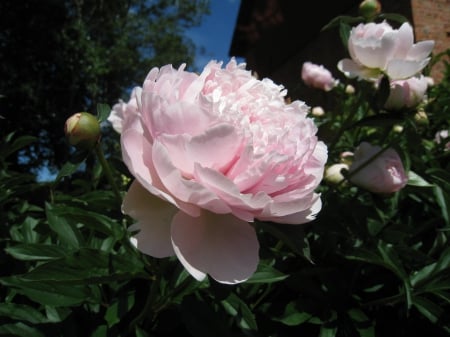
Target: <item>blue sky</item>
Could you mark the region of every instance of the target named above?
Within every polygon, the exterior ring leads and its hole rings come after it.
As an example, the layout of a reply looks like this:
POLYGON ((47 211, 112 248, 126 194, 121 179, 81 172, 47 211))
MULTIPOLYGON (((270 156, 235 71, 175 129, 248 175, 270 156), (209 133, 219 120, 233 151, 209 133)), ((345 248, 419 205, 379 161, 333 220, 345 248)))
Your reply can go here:
POLYGON ((211 14, 203 17, 201 26, 190 29, 187 34, 194 42, 199 47, 204 47, 206 51, 204 55, 197 55, 196 60, 196 66, 201 69, 211 60, 224 61, 224 65, 229 61, 230 57, 228 54, 238 14, 240 4, 240 0, 211 0, 211 14))

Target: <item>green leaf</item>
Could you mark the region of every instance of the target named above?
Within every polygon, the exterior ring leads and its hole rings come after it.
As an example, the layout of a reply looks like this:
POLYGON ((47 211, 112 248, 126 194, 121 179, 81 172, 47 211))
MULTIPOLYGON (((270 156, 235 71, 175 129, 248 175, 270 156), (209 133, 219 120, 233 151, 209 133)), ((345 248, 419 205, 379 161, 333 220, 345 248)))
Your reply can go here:
POLYGON ((54 185, 58 184, 61 180, 63 178, 71 175, 77 171, 80 166, 86 159, 89 153, 89 151, 85 150, 77 150, 76 152, 71 155, 71 160, 65 163, 59 171, 53 183, 54 185))
POLYGON ((440 318, 444 312, 443 308, 440 307, 440 306, 424 297, 419 296, 415 296, 413 300, 413 304, 417 309, 420 312, 426 317, 433 323, 435 324, 440 318))
POLYGON ((450 224, 450 220, 449 211, 447 207, 448 202, 447 201, 446 195, 443 191, 441 187, 437 186, 434 186, 433 191, 436 198, 436 201, 438 205, 439 205, 441 209, 441 213, 446 224, 448 227, 450 224))
POLYGON ((289 326, 296 326, 308 321, 312 318, 312 314, 305 312, 299 311, 294 302, 291 302, 286 305, 283 315, 279 317, 273 318, 274 321, 277 321, 289 326))
POLYGON ((384 19, 399 22, 397 23, 401 23, 408 22, 408 18, 405 17, 405 16, 395 13, 383 13, 378 16, 379 19, 384 19))
POLYGON ((339 32, 340 38, 346 49, 347 47, 351 29, 351 24, 350 26, 348 22, 341 21, 339 25, 339 32))
POLYGON ((30 327, 20 322, 19 323, 11 324, 4 324, 0 326, 0 335, 9 337, 16 336, 21 337, 25 336, 30 337, 45 337, 45 335, 36 328, 30 327))
POLYGON ((0 158, 5 158, 15 152, 27 146, 36 141, 37 141, 37 138, 32 136, 21 136, 13 141, 11 144, 6 144, 6 146, 3 146, 1 150, 0 151, 0 158))
POLYGON ((252 276, 251 278, 246 281, 246 283, 269 283, 280 282, 290 276, 288 275, 287 275, 262 262, 260 262, 256 271, 252 276))
POLYGON ((423 178, 414 172, 413 171, 409 171, 408 174, 408 182, 407 184, 411 186, 422 187, 432 187, 436 185, 431 184, 428 182, 423 178))
POLYGON ((359 17, 349 16, 341 15, 343 16, 338 16, 334 18, 320 30, 324 31, 331 28, 336 27, 342 23, 345 23, 349 25, 353 25, 364 21, 364 17, 359 17))
POLYGON ((109 105, 101 103, 97 104, 97 118, 99 122, 100 123, 106 120, 111 112, 111 109, 109 105))
POLYGON ((4 316, 14 320, 25 321, 34 324, 46 323, 48 321, 47 317, 38 310, 32 307, 25 305, 21 304, 9 303, 0 303, 0 316, 4 316))
POLYGON ((224 307, 228 313, 237 318, 239 326, 243 329, 250 330, 258 330, 257 323, 255 317, 253 313, 246 303, 235 294, 231 293, 229 297, 221 302, 224 307))
POLYGON ((71 248, 76 249, 83 243, 83 238, 76 226, 69 224, 67 220, 63 217, 58 215, 54 210, 54 206, 46 202, 46 212, 48 224, 51 229, 57 234, 62 243, 70 247, 71 248))
POLYGON ((323 324, 320 328, 320 330, 319 337, 335 337, 337 332, 337 327, 328 327, 324 325, 323 324))
POLYGON ((13 288, 16 292, 21 294, 42 305, 57 306, 70 306, 80 304, 84 302, 91 301, 97 302, 95 295, 88 287, 84 286, 68 285, 60 284, 53 282, 45 282, 25 280, 19 277, 13 276, 11 277, 1 278, 0 283, 8 287, 13 288))
POLYGON ((126 231, 125 230, 122 225, 121 225, 114 220, 100 213, 87 210, 81 208, 63 205, 64 206, 52 205, 52 214, 61 218, 63 218, 72 222, 81 224, 86 227, 113 237, 117 239, 122 238, 126 231))
POLYGON ((20 276, 23 281, 54 282, 68 284, 94 284, 124 280, 128 280, 137 277, 146 277, 144 270, 144 263, 139 259, 134 256, 126 255, 116 255, 97 250, 84 248, 80 250, 60 259, 47 262, 39 265, 29 272, 20 276))
POLYGON ((5 248, 5 251, 15 257, 16 259, 25 261, 42 260, 49 260, 61 258, 67 254, 67 250, 55 245, 41 244, 19 244, 15 246, 5 248))

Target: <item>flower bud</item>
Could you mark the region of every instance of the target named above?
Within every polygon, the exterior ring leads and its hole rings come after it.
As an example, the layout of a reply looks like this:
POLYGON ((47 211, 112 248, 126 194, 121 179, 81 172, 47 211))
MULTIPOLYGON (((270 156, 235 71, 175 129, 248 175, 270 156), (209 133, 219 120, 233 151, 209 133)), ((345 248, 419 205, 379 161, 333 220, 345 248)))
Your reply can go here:
POLYGON ((427 114, 424 110, 420 109, 421 110, 418 110, 414 116, 414 120, 418 126, 427 126, 429 122, 427 114))
POLYGON ((322 107, 318 106, 314 107, 313 107, 311 111, 311 114, 316 117, 320 117, 324 115, 325 113, 324 109, 322 107))
POLYGON ((346 85, 345 89, 345 93, 349 95, 353 95, 355 92, 356 91, 354 86, 350 84, 346 85))
POLYGON ((381 5, 379 1, 377 0, 365 0, 360 3, 359 8, 359 14, 368 20, 372 20, 375 16, 381 13, 381 5))
POLYGON ((85 112, 80 112, 74 114, 66 120, 64 128, 65 134, 67 138, 69 143, 74 146, 81 149, 88 149, 94 147, 98 143, 101 134, 100 130, 100 126, 98 121, 96 117, 89 113, 85 112))
POLYGON ((398 133, 402 133, 404 129, 405 128, 401 125, 397 124, 395 124, 392 129, 394 131, 392 132, 398 133))
POLYGON ((334 164, 328 167, 325 172, 324 179, 327 182, 331 184, 336 185, 340 184, 345 178, 343 174, 342 173, 343 170, 348 170, 349 168, 348 164, 342 163, 337 163, 339 164, 334 164))
POLYGON ((349 179, 352 183, 369 191, 374 193, 385 194, 389 194, 397 191, 401 189, 407 184, 408 178, 405 172, 401 159, 398 154, 393 148, 389 148, 381 152, 381 146, 373 146, 366 142, 362 142, 355 151, 354 160, 349 169, 349 179))

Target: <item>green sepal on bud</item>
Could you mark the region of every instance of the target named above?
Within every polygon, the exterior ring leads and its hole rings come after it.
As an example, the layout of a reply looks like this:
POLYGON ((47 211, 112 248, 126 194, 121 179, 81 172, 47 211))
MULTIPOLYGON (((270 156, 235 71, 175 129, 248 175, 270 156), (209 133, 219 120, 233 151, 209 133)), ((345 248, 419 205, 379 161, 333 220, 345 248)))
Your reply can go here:
POLYGON ((99 141, 101 134, 100 126, 98 121, 96 117, 90 113, 84 112, 79 112, 74 114, 66 120, 64 128, 65 134, 67 139, 70 144, 79 149, 83 149, 85 150, 90 149, 97 145, 99 141))
POLYGON ((377 0, 365 0, 360 3, 358 10, 359 10, 359 14, 365 18, 367 20, 373 20, 377 15, 381 13, 381 5, 379 1, 377 0))

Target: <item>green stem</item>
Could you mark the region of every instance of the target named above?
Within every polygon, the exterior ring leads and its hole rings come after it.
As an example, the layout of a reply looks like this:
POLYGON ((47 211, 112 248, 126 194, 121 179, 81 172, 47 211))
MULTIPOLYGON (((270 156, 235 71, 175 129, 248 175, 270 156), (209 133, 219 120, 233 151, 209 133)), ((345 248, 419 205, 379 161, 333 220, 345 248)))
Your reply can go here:
POLYGON ((115 181, 110 167, 106 160, 102 149, 100 143, 95 147, 95 152, 99 161, 108 180, 119 204, 122 202, 122 197, 120 193, 120 191, 115 181))

